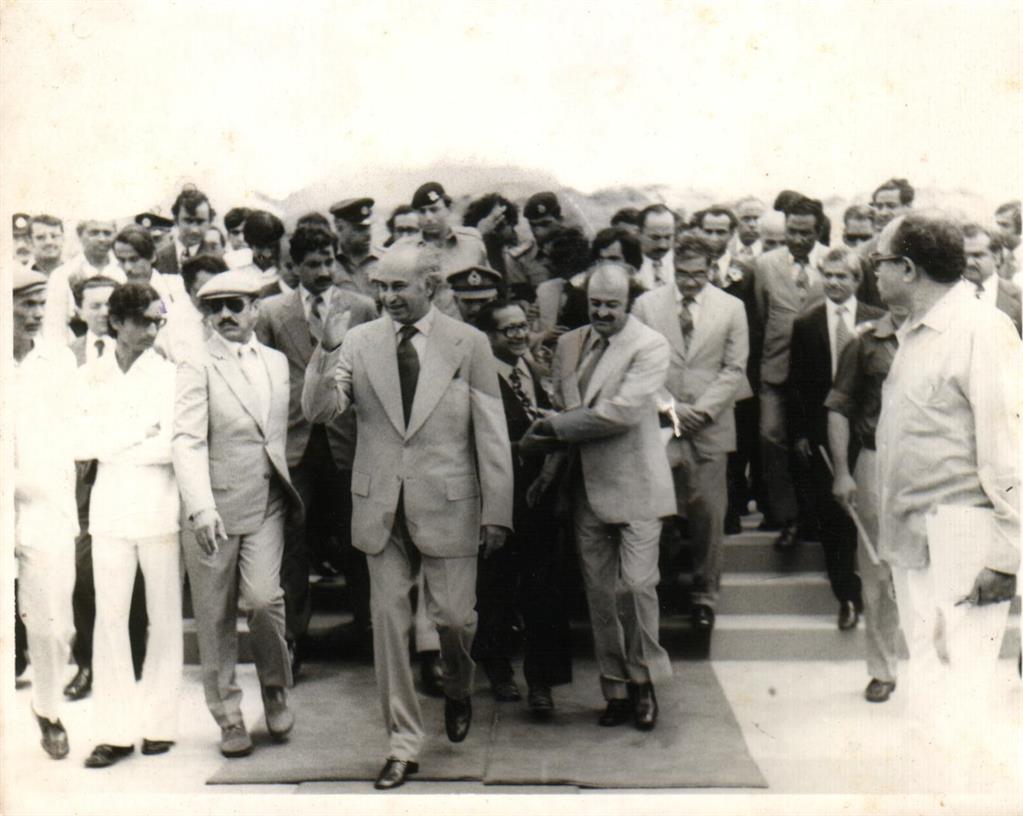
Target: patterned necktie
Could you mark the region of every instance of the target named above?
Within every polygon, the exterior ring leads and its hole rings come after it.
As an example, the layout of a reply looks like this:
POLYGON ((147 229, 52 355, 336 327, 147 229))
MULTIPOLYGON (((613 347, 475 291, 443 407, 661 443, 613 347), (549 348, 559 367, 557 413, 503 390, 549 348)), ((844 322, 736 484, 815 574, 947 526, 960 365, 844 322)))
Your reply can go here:
POLYGON ((419 330, 413 325, 403 325, 399 331, 400 339, 397 348, 397 359, 404 420, 407 428, 411 412, 420 370, 420 360, 415 348, 412 343, 412 338, 419 330))
POLYGON ((795 285, 799 291, 801 302, 805 300, 807 296, 809 287, 809 277, 806 268, 805 262, 796 262, 795 266, 796 270, 795 285))
POLYGON ((95 344, 97 358, 101 358, 103 355, 105 346, 104 345, 104 341, 101 339, 96 339, 95 344))
POLYGON ((322 342, 323 327, 322 316, 322 309, 324 302, 323 294, 319 294, 314 297, 311 305, 309 321, 310 333, 317 344, 322 342))
POLYGON ((654 277, 653 285, 656 287, 663 284, 661 277, 662 261, 658 259, 652 261, 654 277))
POLYGON ((694 327, 694 323, 690 307, 695 302, 693 297, 684 296, 682 301, 679 314, 679 320, 680 328, 683 340, 684 350, 688 352, 691 339, 694 327))
POLYGON ((512 368, 508 379, 514 393, 524 411, 529 419, 532 421, 538 418, 539 413, 536 409, 526 393, 523 386, 523 381, 517 366, 512 368))
POLYGON ((584 397, 588 385, 594 371, 607 345, 606 339, 602 336, 598 336, 580 368, 580 372, 578 378, 578 382, 580 397, 584 397))
POLYGON ((837 321, 835 333, 833 367, 833 373, 836 368, 842 351, 852 338, 852 335, 846 323, 845 316, 848 310, 845 305, 841 305, 836 308, 837 321))

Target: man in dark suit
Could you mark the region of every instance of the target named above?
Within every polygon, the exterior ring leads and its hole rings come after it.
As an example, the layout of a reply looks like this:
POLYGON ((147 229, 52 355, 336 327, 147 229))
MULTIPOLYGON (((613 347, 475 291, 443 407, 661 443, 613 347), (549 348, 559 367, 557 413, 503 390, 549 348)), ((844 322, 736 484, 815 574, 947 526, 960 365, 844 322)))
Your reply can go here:
POLYGON ((1001 232, 971 223, 963 227, 966 266, 963 273, 964 278, 975 285, 977 298, 1006 313, 1012 321, 1018 334, 1021 333, 1021 293, 1019 287, 1010 281, 1000 277, 997 273, 998 268, 1006 251, 1003 236, 1001 232))
POLYGON ((179 194, 172 207, 175 226, 173 239, 158 250, 153 261, 154 268, 160 273, 170 275, 178 275, 185 260, 199 254, 205 233, 212 224, 215 213, 207 196, 192 185, 188 185, 179 194))
POLYGON ((302 414, 301 399, 306 367, 322 337, 323 320, 330 308, 351 312, 352 326, 376 319, 376 307, 369 298, 335 286, 334 236, 326 229, 310 224, 297 228, 289 241, 290 254, 301 283, 293 292, 271 296, 262 303, 255 331, 261 343, 284 353, 289 363, 290 388, 287 457, 293 485, 301 496, 306 509, 305 521, 288 527, 281 572, 285 598, 288 643, 292 653, 293 672, 300 661, 301 642, 307 630, 311 611, 309 580, 311 559, 328 564, 329 538, 334 535, 341 544, 353 604, 356 630, 364 633, 369 627, 368 577, 364 556, 350 548, 350 505, 351 471, 355 445, 355 422, 352 410, 326 424, 309 423, 302 414))
POLYGON ((856 334, 856 325, 882 316, 882 310, 857 301, 855 294, 863 274, 861 257, 853 248, 843 246, 829 250, 823 257, 820 269, 825 301, 811 308, 795 319, 792 332, 788 385, 788 422, 797 460, 807 473, 806 486, 820 525, 820 536, 832 589, 840 604, 838 627, 844 630, 855 627, 862 607, 861 583, 856 571, 857 532, 854 523, 838 504, 831 491, 832 476, 820 448, 828 449, 827 412, 824 403, 831 388, 841 351, 856 334))
POLYGON ((526 456, 517 450, 517 444, 535 418, 551 412, 551 402, 544 387, 545 375, 528 357, 529 324, 520 305, 506 301, 493 301, 482 307, 475 325, 488 336, 496 361, 500 388, 513 454, 514 485, 513 532, 504 547, 478 562, 477 605, 479 620, 472 657, 483 666, 498 701, 518 701, 521 695, 512 675, 510 623, 517 599, 520 603, 525 624, 524 674, 528 685, 528 704, 535 716, 547 716, 553 711, 552 686, 571 682, 571 643, 561 575, 562 558, 561 543, 554 513, 555 491, 533 498, 528 491, 544 467, 544 457, 526 456))

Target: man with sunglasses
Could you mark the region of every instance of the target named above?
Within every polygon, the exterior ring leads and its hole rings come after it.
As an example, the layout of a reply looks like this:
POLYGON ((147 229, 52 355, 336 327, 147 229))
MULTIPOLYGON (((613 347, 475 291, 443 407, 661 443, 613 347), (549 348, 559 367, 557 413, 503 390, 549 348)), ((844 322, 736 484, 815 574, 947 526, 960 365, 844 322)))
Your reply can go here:
POLYGON ((727 497, 727 455, 736 449, 735 401, 752 395, 746 375, 749 341, 746 311, 742 301, 707 282, 718 249, 700 235, 684 235, 674 246, 675 286, 658 288, 639 297, 632 314, 665 337, 671 348, 671 361, 665 385, 664 401, 670 403, 679 420, 682 435, 669 441, 669 452, 679 511, 687 520, 694 551, 694 576, 691 614, 694 627, 709 638, 714 625, 723 559, 723 534, 727 497))
POLYGON ((260 682, 267 728, 274 740, 284 740, 295 722, 287 704, 286 690, 293 683, 285 634, 284 596, 279 580, 287 512, 301 512, 301 501, 290 480, 285 450, 289 399, 288 361, 284 355, 257 342, 254 333, 259 309, 260 277, 249 269, 236 269, 214 276, 198 290, 198 299, 213 333, 205 344, 206 355, 181 361, 178 366, 173 459, 185 508, 195 532, 195 541, 184 540, 184 557, 191 583, 206 702, 221 731, 221 753, 230 758, 250 754, 253 745, 241 715, 241 693, 235 678, 238 595, 246 608, 254 661, 260 682))
POLYGON ((80 419, 76 457, 99 462, 90 498, 89 516, 96 608, 93 653, 94 689, 94 730, 98 743, 84 763, 89 768, 108 767, 133 753, 136 738, 142 736, 142 754, 164 754, 175 741, 183 656, 178 488, 171 461, 175 378, 175 368, 152 349, 157 335, 166 322, 157 291, 145 283, 126 283, 115 288, 109 299, 109 331, 117 340, 114 350, 87 363, 79 371, 80 419), (142 571, 149 627, 141 684, 135 682, 129 633, 129 613, 138 567, 142 571))

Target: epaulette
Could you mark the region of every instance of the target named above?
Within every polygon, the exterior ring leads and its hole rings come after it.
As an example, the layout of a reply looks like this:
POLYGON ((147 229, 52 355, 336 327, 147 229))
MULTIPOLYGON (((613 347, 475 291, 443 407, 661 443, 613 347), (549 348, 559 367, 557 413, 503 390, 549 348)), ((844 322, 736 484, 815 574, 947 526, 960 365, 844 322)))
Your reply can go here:
POLYGON ((532 241, 527 241, 507 250, 509 255, 513 258, 517 260, 519 259, 533 249, 535 245, 532 241))

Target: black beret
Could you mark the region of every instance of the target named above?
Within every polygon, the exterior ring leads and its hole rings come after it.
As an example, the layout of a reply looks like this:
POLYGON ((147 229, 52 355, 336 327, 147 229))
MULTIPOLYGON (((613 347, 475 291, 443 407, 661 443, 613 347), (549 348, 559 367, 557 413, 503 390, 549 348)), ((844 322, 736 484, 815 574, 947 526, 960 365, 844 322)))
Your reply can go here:
POLYGON ((427 182, 419 187, 415 192, 411 201, 411 206, 415 209, 420 209, 442 200, 446 203, 450 200, 441 184, 437 182, 427 182))
POLYGON ((536 220, 547 217, 560 218, 562 213, 560 205, 556 196, 553 192, 543 192, 532 195, 528 200, 523 210, 524 217, 528 220, 536 220))

